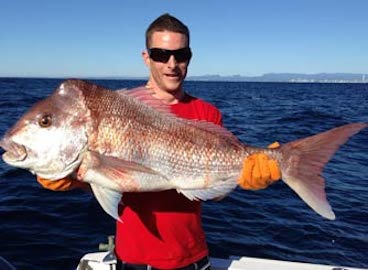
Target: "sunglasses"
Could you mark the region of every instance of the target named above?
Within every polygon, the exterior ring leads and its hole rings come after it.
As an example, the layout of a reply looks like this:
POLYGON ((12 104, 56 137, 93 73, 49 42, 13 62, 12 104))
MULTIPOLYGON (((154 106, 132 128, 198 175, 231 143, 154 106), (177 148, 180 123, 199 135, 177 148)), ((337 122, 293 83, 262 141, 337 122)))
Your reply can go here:
POLYGON ((170 50, 158 48, 152 48, 148 49, 148 53, 151 59, 156 62, 167 63, 171 56, 172 54, 178 63, 182 63, 190 60, 192 55, 191 48, 187 47, 179 49, 175 50, 170 50))

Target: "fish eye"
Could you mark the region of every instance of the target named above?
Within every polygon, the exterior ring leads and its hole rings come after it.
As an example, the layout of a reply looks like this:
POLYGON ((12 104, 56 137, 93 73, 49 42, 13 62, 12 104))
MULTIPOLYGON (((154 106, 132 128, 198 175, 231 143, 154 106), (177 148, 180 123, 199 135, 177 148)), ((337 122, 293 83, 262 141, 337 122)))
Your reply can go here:
POLYGON ((50 114, 46 114, 44 115, 39 119, 38 123, 40 127, 45 128, 50 127, 52 123, 52 116, 50 114))

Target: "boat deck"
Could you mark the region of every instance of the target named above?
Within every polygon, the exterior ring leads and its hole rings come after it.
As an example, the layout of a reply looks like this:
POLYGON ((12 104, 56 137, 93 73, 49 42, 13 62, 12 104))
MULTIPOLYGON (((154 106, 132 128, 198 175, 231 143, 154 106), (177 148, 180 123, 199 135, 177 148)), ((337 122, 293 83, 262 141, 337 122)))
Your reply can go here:
MULTIPOLYGON (((246 257, 232 257, 228 259, 210 258, 211 264, 211 270, 266 270, 270 269, 275 270, 368 270, 368 268, 354 268, 350 267, 336 266, 317 264, 286 261, 266 259, 246 257)), ((82 258, 76 270, 114 270, 115 268, 116 259, 113 253, 109 252, 98 252, 87 254, 82 258)))

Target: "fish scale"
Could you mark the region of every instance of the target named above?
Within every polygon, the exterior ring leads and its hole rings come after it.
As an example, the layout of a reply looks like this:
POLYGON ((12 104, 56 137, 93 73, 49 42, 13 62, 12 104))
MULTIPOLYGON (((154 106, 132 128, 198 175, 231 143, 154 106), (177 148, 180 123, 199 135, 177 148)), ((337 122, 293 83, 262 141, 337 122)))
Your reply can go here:
MULTIPOLYGON (((129 116, 138 114, 131 111, 129 105, 121 106, 114 95, 108 95, 101 97, 101 95, 95 95, 94 91, 86 91, 87 106, 91 111, 91 115, 98 116, 92 120, 98 123, 98 132, 96 144, 103 146, 106 141, 113 145, 114 152, 108 152, 115 156, 131 161, 138 162, 142 162, 147 166, 160 169, 163 167, 167 168, 166 175, 184 175, 189 177, 193 171, 202 171, 206 167, 217 174, 221 171, 227 174, 235 165, 235 172, 239 174, 239 167, 241 163, 241 159, 234 159, 225 154, 220 148, 226 144, 225 140, 220 140, 218 136, 212 136, 214 140, 208 140, 208 135, 193 127, 185 125, 185 123, 169 123, 176 120, 171 117, 166 117, 161 114, 157 114, 152 117, 152 109, 148 106, 138 109, 141 115, 139 118, 129 116), (123 121, 114 115, 124 115, 131 120, 127 123, 123 121), (123 133, 115 127, 123 127, 124 131, 123 133), (211 156, 214 163, 208 161, 211 156), (141 119, 148 119, 144 123, 141 119), (187 156, 187 159, 183 159, 182 156, 187 156), (99 113, 102 109, 105 113, 99 113), (144 134, 148 134, 147 139, 144 134), (129 146, 134 144, 134 148, 129 146), (221 164, 224 168, 220 168, 221 164)), ((101 152, 107 151, 102 147, 93 147, 94 142, 91 142, 91 150, 101 152)), ((229 153, 230 151, 229 147, 225 147, 229 153)), ((236 147, 241 148, 239 143, 236 147)))

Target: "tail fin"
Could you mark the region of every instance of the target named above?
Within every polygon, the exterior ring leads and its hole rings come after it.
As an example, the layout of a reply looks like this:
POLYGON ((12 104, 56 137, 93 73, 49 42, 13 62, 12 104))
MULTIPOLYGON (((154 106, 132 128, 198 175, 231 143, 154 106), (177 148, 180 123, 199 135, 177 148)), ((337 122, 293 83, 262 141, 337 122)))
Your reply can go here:
POLYGON ((281 147, 282 157, 281 168, 283 181, 292 189, 314 210, 319 214, 324 217, 331 220, 335 220, 335 215, 330 206, 327 200, 325 190, 325 181, 321 174, 325 165, 342 144, 343 144, 353 135, 357 133, 362 129, 368 127, 368 124, 362 123, 354 123, 335 128, 319 134, 285 144, 281 147))

